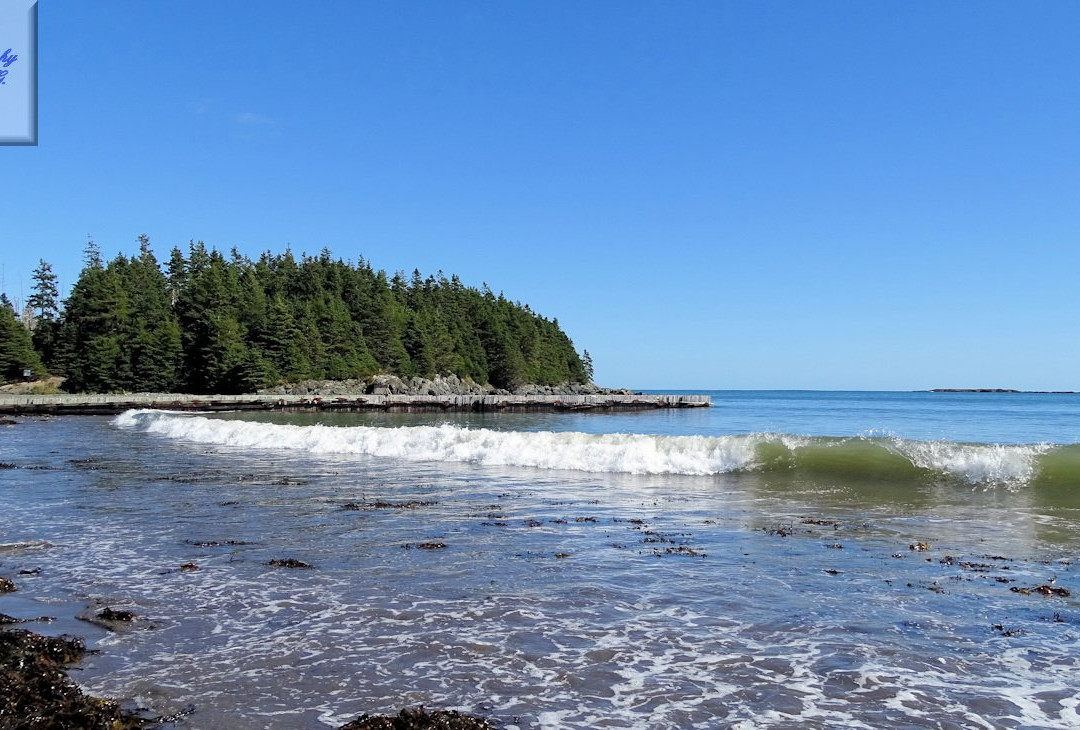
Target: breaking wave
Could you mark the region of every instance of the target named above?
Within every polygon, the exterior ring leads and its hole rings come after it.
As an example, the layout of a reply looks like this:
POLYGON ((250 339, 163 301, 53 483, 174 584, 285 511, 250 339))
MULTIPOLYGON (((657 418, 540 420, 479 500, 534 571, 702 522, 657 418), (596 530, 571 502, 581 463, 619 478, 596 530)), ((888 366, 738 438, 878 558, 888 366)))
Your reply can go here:
POLYGON ((1080 446, 974 444, 872 437, 826 438, 767 433, 715 436, 665 436, 641 434, 590 434, 574 432, 503 431, 452 425, 385 427, 358 426, 284 425, 135 409, 115 417, 114 425, 183 441, 250 449, 291 450, 313 454, 340 454, 435 462, 451 462, 596 472, 646 474, 711 475, 740 472, 790 472, 818 477, 870 478, 875 480, 950 479, 972 484, 1017 486, 1044 479, 1057 483, 1080 484, 1080 446))

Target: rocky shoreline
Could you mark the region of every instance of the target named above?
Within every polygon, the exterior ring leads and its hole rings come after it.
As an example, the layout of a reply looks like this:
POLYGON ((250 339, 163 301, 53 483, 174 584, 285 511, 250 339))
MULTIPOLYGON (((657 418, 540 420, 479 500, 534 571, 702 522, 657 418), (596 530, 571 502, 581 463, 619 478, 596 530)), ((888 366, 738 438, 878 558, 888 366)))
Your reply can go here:
POLYGON ((379 394, 388 395, 428 395, 432 396, 485 395, 547 396, 556 395, 635 395, 640 393, 631 389, 604 388, 591 383, 567 383, 552 385, 524 384, 511 390, 496 388, 489 384, 479 384, 469 379, 460 379, 454 374, 427 379, 417 376, 405 379, 394 375, 380 374, 367 378, 332 381, 328 380, 309 380, 256 391, 260 395, 342 396, 379 394))

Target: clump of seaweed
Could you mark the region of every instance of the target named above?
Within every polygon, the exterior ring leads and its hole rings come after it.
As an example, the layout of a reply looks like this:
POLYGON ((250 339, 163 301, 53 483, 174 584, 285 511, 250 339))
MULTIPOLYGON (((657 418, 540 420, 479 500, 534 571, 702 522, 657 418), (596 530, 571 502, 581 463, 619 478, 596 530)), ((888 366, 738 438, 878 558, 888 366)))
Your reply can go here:
POLYGON ((268 563, 269 566, 278 567, 300 569, 309 569, 314 567, 312 565, 294 558, 287 558, 283 559, 271 559, 268 563))
POLYGON ((1010 588, 1010 591, 1024 595, 1028 595, 1035 593, 1047 596, 1069 597, 1071 595, 1069 590, 1063 587, 1054 586, 1047 584, 1030 587, 1021 587, 1015 586, 1010 588))
POLYGON ((384 509, 390 509, 413 510, 425 507, 437 505, 437 501, 432 501, 412 500, 401 502, 391 502, 380 500, 360 503, 350 502, 342 506, 342 510, 353 511, 384 509))
POLYGON ((122 710, 115 701, 87 696, 66 675, 65 668, 81 659, 86 650, 82 639, 67 637, 46 637, 24 630, 1 630, 0 635, 0 727, 13 727, 37 730, 48 728, 107 728, 114 730, 146 727, 146 721, 122 710))
POLYGON ((137 616, 133 611, 122 609, 114 609, 110 607, 106 607, 98 613, 97 617, 105 621, 122 622, 130 622, 136 620, 137 616))
POLYGON ((404 545, 405 549, 414 549, 433 550, 446 549, 446 543, 435 541, 427 541, 429 542, 413 543, 407 543, 404 545))
POLYGON ((428 713, 422 706, 414 709, 405 708, 397 716, 383 715, 372 716, 365 714, 342 726, 338 730, 495 730, 495 725, 482 718, 461 713, 454 710, 440 710, 428 713))

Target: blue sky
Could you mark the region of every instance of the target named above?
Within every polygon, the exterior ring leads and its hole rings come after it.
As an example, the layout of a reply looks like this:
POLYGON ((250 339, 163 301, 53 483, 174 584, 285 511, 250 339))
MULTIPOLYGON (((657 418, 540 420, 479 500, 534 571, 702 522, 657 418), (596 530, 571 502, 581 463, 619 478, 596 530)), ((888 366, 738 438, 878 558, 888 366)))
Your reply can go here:
POLYGON ((255 256, 266 249, 365 257, 379 269, 456 273, 471 286, 485 283, 559 321, 578 345, 592 352, 600 384, 646 388, 743 388, 908 389, 973 386, 1080 390, 1080 90, 1080 4, 1063 2, 434 2, 112 1, 105 3, 41 2, 39 10, 39 146, 0 149, 0 263, 8 296, 26 298, 39 257, 50 262, 68 288, 77 278, 88 233, 108 256, 137 251, 136 236, 147 233, 160 258, 192 239, 255 256))

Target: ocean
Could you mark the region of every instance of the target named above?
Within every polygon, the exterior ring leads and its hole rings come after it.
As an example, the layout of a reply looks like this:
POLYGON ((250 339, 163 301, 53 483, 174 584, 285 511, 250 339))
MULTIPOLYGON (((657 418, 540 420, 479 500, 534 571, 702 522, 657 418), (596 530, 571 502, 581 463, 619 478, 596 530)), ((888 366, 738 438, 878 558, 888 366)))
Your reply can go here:
POLYGON ((54 623, 26 625, 42 633, 76 633, 98 650, 71 673, 84 689, 162 714, 188 710, 178 728, 326 728, 368 713, 390 713, 415 704, 483 715, 505 728, 681 728, 1080 727, 1080 394, 716 391, 712 408, 621 413, 481 414, 198 414, 133 411, 114 417, 23 418, 0 435, 0 574, 17 582, 20 591, 0 597, 0 612, 20 617, 56 616, 54 623), (106 606, 133 610, 141 619, 117 632, 75 618, 106 606), (271 566, 290 559, 311 567, 271 566))

